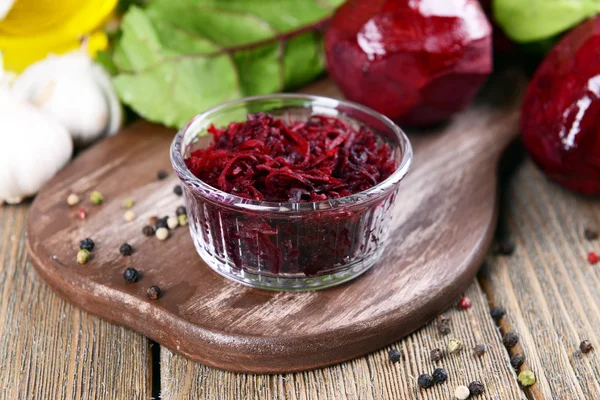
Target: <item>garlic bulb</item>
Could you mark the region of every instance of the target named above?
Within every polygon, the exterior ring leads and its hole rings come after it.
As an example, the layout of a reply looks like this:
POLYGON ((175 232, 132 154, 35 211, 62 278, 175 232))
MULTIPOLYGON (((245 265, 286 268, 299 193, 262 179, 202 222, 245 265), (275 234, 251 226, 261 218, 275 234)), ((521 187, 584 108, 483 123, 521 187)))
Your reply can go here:
POLYGON ((120 104, 112 86, 109 77, 102 67, 94 63, 84 50, 80 49, 60 56, 50 55, 45 59, 31 65, 17 78, 12 87, 12 91, 19 99, 27 101, 40 109, 43 113, 52 118, 66 128, 71 135, 76 145, 86 145, 104 136, 115 134, 121 125, 122 119, 122 112, 120 104))

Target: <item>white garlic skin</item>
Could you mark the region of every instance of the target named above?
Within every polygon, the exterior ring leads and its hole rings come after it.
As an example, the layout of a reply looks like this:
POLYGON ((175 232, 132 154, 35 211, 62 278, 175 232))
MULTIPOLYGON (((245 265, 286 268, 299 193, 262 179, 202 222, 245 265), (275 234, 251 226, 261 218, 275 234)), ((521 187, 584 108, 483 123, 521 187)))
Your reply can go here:
POLYGON ((7 88, 0 87, 0 202, 19 203, 25 198, 35 194, 49 180, 70 160, 73 149, 72 139, 66 129, 58 123, 43 114, 32 105, 17 100, 7 88))
POLYGON ((51 55, 44 59, 29 66, 16 80, 12 86, 13 93, 20 99, 29 102, 62 125, 68 130, 77 146, 87 145, 105 136, 115 134, 121 126, 122 118, 122 109, 106 72, 100 66, 95 64, 83 50, 77 50, 61 56, 51 55))

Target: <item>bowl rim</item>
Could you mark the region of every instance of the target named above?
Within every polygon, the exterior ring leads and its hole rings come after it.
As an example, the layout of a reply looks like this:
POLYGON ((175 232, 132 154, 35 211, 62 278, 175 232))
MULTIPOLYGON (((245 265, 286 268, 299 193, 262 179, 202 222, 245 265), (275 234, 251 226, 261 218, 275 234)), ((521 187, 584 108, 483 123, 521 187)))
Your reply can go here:
POLYGON ((392 191, 407 174, 413 161, 413 150, 409 139, 403 130, 390 119, 382 114, 372 109, 353 102, 322 96, 306 94, 279 93, 267 95, 250 96, 223 103, 196 115, 193 119, 177 132, 171 144, 170 151, 171 162, 174 170, 183 184, 194 192, 224 206, 247 211, 266 211, 278 213, 284 213, 310 211, 322 211, 363 204, 371 202, 392 191), (249 199, 225 192, 209 185, 191 173, 185 164, 183 157, 183 146, 186 133, 204 122, 210 116, 227 108, 245 103, 275 99, 308 101, 311 107, 318 106, 332 109, 336 109, 342 106, 367 114, 381 122, 395 134, 400 144, 402 155, 397 169, 387 178, 378 184, 364 191, 343 197, 315 202, 294 203, 290 202, 274 202, 249 199))

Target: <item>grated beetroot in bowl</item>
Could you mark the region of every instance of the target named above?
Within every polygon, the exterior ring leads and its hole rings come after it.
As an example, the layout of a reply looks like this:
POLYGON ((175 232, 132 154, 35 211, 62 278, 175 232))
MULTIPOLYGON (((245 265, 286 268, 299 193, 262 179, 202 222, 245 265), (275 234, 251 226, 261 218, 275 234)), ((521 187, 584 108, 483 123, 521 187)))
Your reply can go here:
POLYGON ((206 183, 225 192, 249 199, 274 202, 313 202, 343 197, 366 190, 380 183, 394 172, 397 165, 387 144, 378 142, 375 133, 363 126, 358 130, 337 118, 320 115, 313 116, 306 122, 299 121, 288 123, 275 119, 268 113, 249 114, 246 122, 231 122, 227 128, 221 129, 211 125, 207 132, 213 135, 213 142, 209 147, 193 151, 185 161, 188 168, 194 175, 206 183))

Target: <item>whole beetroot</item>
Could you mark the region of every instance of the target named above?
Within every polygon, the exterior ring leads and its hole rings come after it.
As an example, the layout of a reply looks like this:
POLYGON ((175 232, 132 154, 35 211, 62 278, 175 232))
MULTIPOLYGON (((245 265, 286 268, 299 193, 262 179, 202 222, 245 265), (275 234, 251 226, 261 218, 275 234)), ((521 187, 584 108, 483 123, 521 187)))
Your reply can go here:
POLYGON ((452 115, 466 107, 492 70, 491 27, 477 0, 349 0, 336 12, 325 35, 325 43, 329 73, 348 99, 367 105, 401 123, 412 125, 428 125, 448 120, 452 115))
POLYGON ((521 134, 522 140, 533 159, 550 178, 568 189, 590 195, 600 194, 600 61, 600 16, 583 23, 566 35, 547 55, 536 71, 526 93, 521 118, 521 134))

